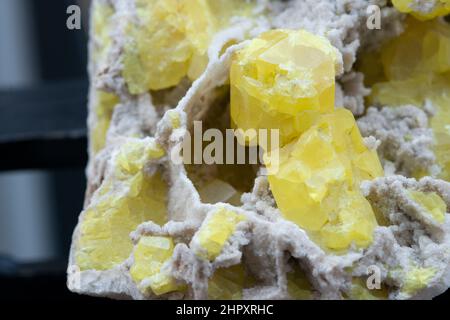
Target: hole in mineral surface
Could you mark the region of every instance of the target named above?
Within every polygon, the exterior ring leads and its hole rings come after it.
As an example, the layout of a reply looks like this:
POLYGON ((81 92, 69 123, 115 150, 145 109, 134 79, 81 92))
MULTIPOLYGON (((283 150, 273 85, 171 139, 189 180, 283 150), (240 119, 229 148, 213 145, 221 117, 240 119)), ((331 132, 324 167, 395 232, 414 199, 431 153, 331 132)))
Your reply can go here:
MULTIPOLYGON (((191 164, 185 165, 188 176, 192 181, 199 192, 202 202, 209 203, 227 202, 236 205, 240 205, 240 197, 242 193, 251 191, 259 166, 258 164, 251 164, 249 160, 250 147, 245 147, 245 159, 244 164, 238 164, 237 159, 237 149, 238 143, 236 138, 227 136, 226 129, 230 129, 229 92, 229 87, 223 87, 218 90, 207 111, 197 120, 201 125, 201 137, 198 137, 194 128, 190 128, 191 141, 191 164), (214 141, 204 141, 204 132, 209 129, 218 129, 223 137, 222 154, 219 158, 223 160, 223 164, 207 164, 205 161, 205 148, 214 141), (200 164, 194 164, 194 140, 201 139, 202 149, 200 153, 200 164), (227 163, 227 156, 228 152, 234 152, 234 160, 227 163)), ((257 150, 253 150, 254 154, 257 154, 257 150)), ((215 152, 211 153, 215 156, 215 152)))

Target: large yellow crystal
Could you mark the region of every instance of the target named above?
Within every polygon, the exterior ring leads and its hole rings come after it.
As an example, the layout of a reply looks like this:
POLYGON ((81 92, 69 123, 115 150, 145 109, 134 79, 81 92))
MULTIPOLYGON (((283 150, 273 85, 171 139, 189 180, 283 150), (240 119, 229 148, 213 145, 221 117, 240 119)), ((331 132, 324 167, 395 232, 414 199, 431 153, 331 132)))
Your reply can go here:
POLYGON ((418 19, 423 20, 427 20, 446 15, 450 14, 450 0, 421 1, 413 0, 392 0, 393 5, 400 11, 404 13, 409 13, 418 19))
POLYGON ((450 25, 439 20, 423 22, 410 18, 407 22, 406 31, 382 48, 381 59, 386 81, 377 83, 373 86, 370 101, 377 104, 393 106, 412 104, 420 107, 424 106, 427 102, 431 102, 435 110, 435 114, 430 123, 435 139, 435 154, 441 170, 440 178, 450 181, 450 52, 450 25))
POLYGON ((237 53, 232 63, 230 74, 231 96, 231 111, 232 125, 243 130, 252 129, 279 129, 281 146, 296 138, 310 126, 319 114, 330 112, 334 109, 335 85, 335 70, 339 54, 337 50, 325 39, 314 35, 303 30, 271 30, 254 39, 244 48, 237 53))
POLYGON ((334 112, 320 117, 317 122, 298 139, 278 151, 272 152, 279 152, 279 163, 275 164, 273 160, 274 153, 266 154, 266 163, 268 163, 269 181, 271 189, 279 209, 285 218, 292 221, 310 233, 313 239, 326 248, 340 250, 348 248, 353 242, 359 246, 367 246, 372 240, 372 232, 377 223, 371 206, 360 191, 360 183, 364 180, 369 180, 383 175, 383 171, 375 150, 370 150, 365 146, 354 118, 350 111, 343 109, 339 109, 334 112))
POLYGON ((427 192, 427 193, 414 190, 408 190, 409 195, 415 202, 419 204, 430 217, 439 223, 443 223, 445 220, 446 209, 446 205, 442 198, 438 194, 434 192, 427 192))
POLYGON ((148 288, 151 289, 154 294, 159 295, 178 290, 181 288, 173 277, 161 270, 163 266, 172 256, 174 248, 174 244, 172 238, 168 237, 148 236, 141 237, 134 250, 134 262, 130 269, 130 275, 135 282, 139 284, 141 281, 146 280, 146 286, 141 288, 145 293, 148 288))
POLYGON ((198 254, 212 261, 219 255, 231 235, 235 232, 237 224, 246 218, 242 215, 223 208, 221 208, 210 217, 202 226, 198 232, 197 237, 201 250, 198 254))
POLYGON ((80 227, 80 233, 76 245, 75 260, 81 270, 93 269, 100 270, 109 269, 121 263, 128 258, 132 250, 132 243, 129 237, 130 232, 134 231, 139 224, 146 221, 152 221, 159 224, 164 224, 167 219, 166 207, 167 185, 158 171, 152 175, 144 171, 144 167, 147 161, 161 155, 161 149, 153 140, 145 139, 123 145, 119 155, 115 158, 116 170, 114 177, 105 180, 95 194, 91 205, 86 208, 80 227))
POLYGON ((201 75, 208 63, 208 48, 216 32, 228 24, 231 17, 237 15, 244 15, 248 13, 250 7, 248 2, 236 0, 136 0, 137 14, 139 18, 139 23, 129 25, 128 32, 132 40, 126 47, 123 60, 124 64, 123 75, 131 94, 138 94, 153 90, 158 90, 172 87, 176 85, 185 77, 194 80, 201 75))

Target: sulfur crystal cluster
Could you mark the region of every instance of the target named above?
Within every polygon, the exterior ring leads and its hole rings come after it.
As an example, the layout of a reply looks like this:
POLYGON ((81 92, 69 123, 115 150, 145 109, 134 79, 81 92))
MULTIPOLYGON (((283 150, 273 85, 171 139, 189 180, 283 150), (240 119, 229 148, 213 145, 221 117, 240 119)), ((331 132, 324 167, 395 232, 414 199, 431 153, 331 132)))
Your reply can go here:
POLYGON ((450 25, 440 20, 421 22, 411 18, 407 20, 405 32, 397 38, 391 41, 381 48, 380 58, 383 72, 382 80, 374 84, 370 98, 372 103, 393 106, 400 106, 410 104, 423 108, 431 108, 432 117, 429 122, 434 134, 436 160, 440 168, 439 178, 450 180, 450 58, 450 25))
POLYGON ((367 30, 367 0, 93 0, 91 8, 89 73, 91 81, 88 109, 89 157, 85 203, 73 236, 68 269, 68 288, 77 293, 121 299, 346 299, 365 300, 388 299, 431 299, 450 288, 450 45, 449 2, 444 0, 422 1, 377 1, 384 21, 382 30, 367 30), (374 288, 368 282, 375 273, 381 285, 374 288), (269 144, 260 140, 261 132, 268 134, 269 144), (196 141, 199 122, 204 131, 196 141))

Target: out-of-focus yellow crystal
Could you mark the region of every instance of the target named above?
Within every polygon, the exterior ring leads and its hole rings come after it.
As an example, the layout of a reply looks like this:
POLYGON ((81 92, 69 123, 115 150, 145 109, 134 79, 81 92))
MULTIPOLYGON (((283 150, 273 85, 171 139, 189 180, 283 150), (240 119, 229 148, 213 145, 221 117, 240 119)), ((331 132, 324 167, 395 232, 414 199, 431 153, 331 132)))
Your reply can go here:
POLYGON ((434 192, 427 192, 427 193, 414 190, 408 190, 409 196, 417 203, 435 220, 440 223, 443 223, 445 220, 446 209, 446 205, 442 198, 438 194, 434 192))
POLYGON ((307 231, 319 244, 330 249, 340 250, 348 248, 353 241, 359 246, 366 246, 372 242, 372 232, 377 223, 371 206, 360 191, 360 183, 364 180, 370 180, 384 175, 376 151, 366 148, 354 118, 350 111, 343 109, 338 109, 332 113, 320 117, 317 122, 297 140, 279 150, 279 164, 272 161, 273 154, 267 154, 265 161, 268 165, 268 177, 271 189, 278 207, 285 218, 294 222, 307 231))
POLYGON ((242 299, 242 292, 245 286, 249 279, 246 275, 243 265, 239 264, 226 268, 221 268, 215 271, 214 275, 209 279, 208 286, 208 299, 217 300, 238 300, 242 299))
POLYGON ((243 130, 252 129, 280 129, 280 144, 284 145, 297 137, 311 125, 319 114, 330 112, 334 109, 335 85, 335 70, 339 56, 338 51, 324 38, 316 36, 303 30, 284 30, 280 29, 266 32, 254 39, 244 48, 237 53, 232 63, 230 74, 231 96, 231 111, 232 125, 243 130))
POLYGON ((115 107, 119 102, 119 98, 114 94, 98 90, 96 94, 96 101, 94 105, 94 110, 96 117, 95 124, 91 131, 92 147, 95 154, 102 149, 105 145, 106 135, 109 128, 113 111, 115 107))
POLYGON ((104 270, 109 269, 121 263, 128 258, 132 250, 132 243, 129 237, 130 232, 134 231, 139 224, 146 221, 152 221, 158 224, 164 224, 167 219, 166 205, 167 185, 159 172, 150 175, 144 171, 145 163, 156 155, 161 156, 161 149, 152 139, 145 139, 123 145, 121 151, 115 159, 116 169, 115 176, 105 180, 95 194, 91 204, 85 210, 80 227, 80 234, 76 244, 75 259, 81 270, 93 269, 104 270))
POLYGON ((159 90, 175 86, 186 76, 193 80, 200 76, 208 64, 208 57, 207 50, 216 32, 229 23, 230 18, 236 15, 244 15, 248 13, 250 6, 248 2, 236 0, 136 0, 137 14, 140 21, 136 24, 130 24, 128 32, 133 40, 126 46, 123 60, 124 64, 123 75, 131 94, 138 94, 153 90, 159 90))
POLYGON ((235 232, 237 224, 246 218, 242 215, 224 208, 221 208, 210 217, 202 226, 198 232, 197 237, 201 250, 198 254, 212 261, 219 255, 230 236, 235 232))
POLYGON ((382 48, 381 60, 386 80, 373 86, 370 102, 383 105, 396 106, 411 104, 419 107, 424 106, 427 102, 431 102, 435 110, 435 114, 430 123, 435 137, 435 153, 438 163, 442 170, 439 177, 445 180, 450 180, 450 52, 450 24, 438 20, 421 22, 409 17, 406 23, 406 29, 404 33, 390 42, 382 48))
POLYGON ((392 0, 393 5, 401 12, 411 14, 418 19, 423 20, 429 20, 437 17, 444 16, 450 14, 450 0, 421 1, 413 0, 392 0))
POLYGON ((408 295, 413 295, 420 290, 426 287, 434 277, 436 273, 436 269, 432 268, 413 267, 405 274, 404 284, 402 288, 402 292, 406 293, 408 295))
POLYGON ((287 273, 286 278, 287 276, 287 288, 289 296, 293 299, 300 300, 308 300, 313 298, 312 291, 312 287, 304 272, 299 266, 295 265, 292 271, 287 273))
POLYGON ((155 295, 159 295, 178 290, 181 288, 173 277, 161 270, 163 266, 172 256, 174 248, 174 244, 172 238, 168 237, 148 236, 141 237, 134 250, 134 262, 130 269, 130 274, 133 280, 138 284, 145 280, 146 285, 143 289, 144 293, 149 287, 155 295))

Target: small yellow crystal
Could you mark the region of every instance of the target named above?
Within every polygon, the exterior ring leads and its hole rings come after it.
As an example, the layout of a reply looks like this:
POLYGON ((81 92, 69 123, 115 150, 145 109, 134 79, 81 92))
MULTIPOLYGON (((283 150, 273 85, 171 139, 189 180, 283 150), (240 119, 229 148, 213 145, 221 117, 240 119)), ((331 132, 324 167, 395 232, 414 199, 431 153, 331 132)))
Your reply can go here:
POLYGON ((301 30, 278 30, 269 31, 254 39, 244 48, 237 53, 232 63, 230 74, 231 96, 231 111, 232 125, 243 130, 252 129, 279 129, 281 146, 297 137, 313 123, 318 114, 330 112, 334 109, 335 83, 335 70, 339 54, 337 50, 326 39, 301 30))
POLYGON ((431 102, 435 112, 430 122, 436 143, 434 149, 437 162, 441 168, 439 178, 450 181, 450 58, 450 26, 446 23, 438 20, 423 22, 411 18, 407 20, 407 26, 405 32, 382 48, 381 59, 385 77, 385 81, 377 83, 372 87, 372 93, 369 99, 371 103, 392 106, 400 106, 410 104, 420 107, 425 106, 426 102, 431 102))
POLYGON ((128 32, 133 41, 126 45, 123 61, 124 63, 123 76, 128 86, 130 93, 135 94, 143 93, 149 90, 159 90, 175 86, 186 76, 193 80, 199 77, 208 64, 207 50, 216 32, 227 24, 232 16, 246 14, 248 3, 241 1, 231 0, 136 0, 137 14, 140 20, 139 24, 130 24, 128 32))
POLYGON ((420 290, 426 287, 433 279, 437 271, 433 268, 429 268, 413 267, 405 274, 404 284, 401 291, 409 295, 413 295, 420 290))
POLYGON ((201 250, 198 254, 212 261, 219 255, 229 238, 235 231, 238 223, 245 220, 245 216, 223 208, 222 208, 217 211, 205 222, 204 222, 197 235, 201 250))
POLYGON ((427 20, 435 18, 440 16, 444 16, 450 14, 450 0, 423 1, 411 0, 392 0, 393 5, 400 11, 404 13, 409 13, 418 19, 423 20, 427 20), (422 8, 419 7, 422 6, 422 8))
POLYGON ((442 198, 438 194, 434 192, 428 192, 426 193, 414 190, 407 190, 410 197, 424 209, 424 211, 428 213, 431 218, 442 224, 445 220, 446 209, 446 205, 442 198))
POLYGON ((109 269, 121 263, 128 258, 132 250, 132 243, 129 237, 130 232, 134 231, 138 225, 146 221, 152 221, 158 224, 164 224, 167 219, 166 199, 167 195, 167 185, 158 171, 151 176, 144 171, 145 162, 151 159, 152 150, 155 144, 153 140, 146 139, 145 141, 133 142, 124 145, 122 151, 115 159, 116 175, 104 181, 92 200, 92 204, 86 208, 80 227, 80 235, 76 245, 75 259, 81 270, 93 269, 100 270, 109 269))
POLYGON ((338 109, 334 112, 320 117, 315 125, 308 130, 297 140, 279 150, 279 163, 275 166, 272 160, 273 154, 267 154, 265 161, 268 165, 269 180, 270 186, 278 207, 285 218, 294 222, 307 231, 322 245, 330 249, 340 250, 348 248, 353 241, 359 246, 367 246, 372 240, 372 232, 377 223, 371 206, 362 194, 359 188, 362 180, 370 180, 383 175, 383 171, 375 150, 370 150, 365 146, 354 118, 350 111, 343 109, 338 109))
MULTIPOLYGON (((138 284, 145 280, 148 284, 148 288, 150 288, 154 294, 159 295, 178 290, 181 288, 177 283, 175 279, 165 272, 161 271, 162 266, 172 257, 174 246, 172 238, 168 237, 147 236, 139 238, 140 239, 134 250, 134 261, 132 266, 130 269, 130 274, 133 280, 138 284)), ((141 288, 145 292, 147 287, 141 288)))

